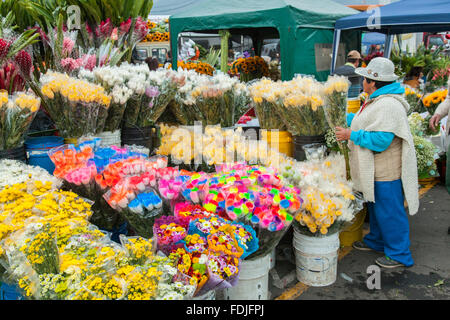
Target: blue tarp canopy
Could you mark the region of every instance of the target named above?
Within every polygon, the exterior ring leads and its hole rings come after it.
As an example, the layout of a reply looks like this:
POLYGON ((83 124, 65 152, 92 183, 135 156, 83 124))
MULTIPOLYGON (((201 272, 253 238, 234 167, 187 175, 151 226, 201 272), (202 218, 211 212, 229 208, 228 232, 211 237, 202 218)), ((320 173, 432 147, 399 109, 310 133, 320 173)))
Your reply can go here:
POLYGON ((404 0, 373 9, 354 15, 342 18, 336 21, 335 30, 359 29, 365 31, 373 31, 386 34, 395 34, 421 32, 435 32, 450 31, 450 1, 446 0, 404 0))
POLYGON ((380 45, 385 43, 386 39, 386 35, 381 33, 373 32, 369 32, 371 33, 367 33, 363 34, 362 43, 364 45, 380 45))
POLYGON ((200 0, 154 0, 154 3, 150 15, 154 15, 169 16, 180 13, 182 12, 200 0))
POLYGON ((356 30, 383 33, 386 37, 384 55, 389 58, 393 39, 393 35, 397 34, 421 32, 437 32, 450 31, 450 1, 446 0, 404 0, 379 7, 373 7, 364 12, 350 16, 344 17, 336 21, 333 43, 333 48, 331 72, 335 69, 338 46, 340 41, 341 31, 348 30, 356 30))

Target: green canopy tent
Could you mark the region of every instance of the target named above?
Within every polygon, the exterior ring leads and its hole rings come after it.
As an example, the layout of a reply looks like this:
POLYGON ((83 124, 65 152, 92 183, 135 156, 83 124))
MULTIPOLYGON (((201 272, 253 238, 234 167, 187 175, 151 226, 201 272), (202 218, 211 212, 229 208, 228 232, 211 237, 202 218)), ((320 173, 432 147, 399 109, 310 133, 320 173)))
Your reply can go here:
MULTIPOLYGON (((173 65, 175 69, 177 62, 178 37, 181 32, 212 32, 216 33, 220 30, 227 30, 233 35, 240 34, 252 36, 256 54, 260 56, 263 39, 280 38, 281 68, 282 80, 292 79, 295 74, 306 74, 315 75, 318 80, 322 81, 326 79, 330 71, 334 26, 335 21, 340 18, 357 13, 357 11, 329 0, 203 0, 199 0, 185 10, 170 17, 170 28, 173 65)), ((346 48, 342 51, 348 51, 360 47, 360 37, 358 32, 350 32, 343 37, 346 48)))

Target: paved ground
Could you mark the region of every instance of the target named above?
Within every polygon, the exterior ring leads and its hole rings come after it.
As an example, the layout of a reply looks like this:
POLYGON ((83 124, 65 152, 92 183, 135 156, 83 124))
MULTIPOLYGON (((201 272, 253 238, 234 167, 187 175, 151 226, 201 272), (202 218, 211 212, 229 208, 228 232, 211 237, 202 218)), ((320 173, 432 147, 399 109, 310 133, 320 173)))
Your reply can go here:
MULTIPOLYGON (((297 281, 295 274, 295 264, 292 257, 291 234, 287 234, 277 248, 277 258, 275 268, 271 270, 269 285, 271 300, 301 300, 320 299, 341 300, 345 299, 382 300, 403 300, 428 299, 450 300, 450 236, 448 232, 450 225, 450 196, 443 185, 438 184, 433 187, 429 186, 422 190, 421 206, 419 212, 414 216, 410 216, 411 248, 415 265, 409 268, 381 269, 380 280, 381 289, 369 290, 366 283, 368 278, 367 267, 375 264, 374 259, 378 257, 379 253, 357 251, 349 247, 340 248, 336 283, 326 287, 309 287, 297 281)), ((365 232, 368 232, 368 223, 365 223, 365 232)))

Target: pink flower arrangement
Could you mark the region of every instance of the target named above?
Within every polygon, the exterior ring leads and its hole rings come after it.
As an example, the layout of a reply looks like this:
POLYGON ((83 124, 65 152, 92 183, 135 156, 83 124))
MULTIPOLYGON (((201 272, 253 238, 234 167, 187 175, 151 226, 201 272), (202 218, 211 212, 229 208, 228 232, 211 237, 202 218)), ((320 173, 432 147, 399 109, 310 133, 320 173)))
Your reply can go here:
POLYGON ((93 181, 95 177, 97 174, 97 169, 95 165, 89 165, 91 166, 82 167, 77 169, 70 172, 65 176, 65 180, 70 183, 74 184, 78 186, 82 184, 86 185, 93 181))
POLYGON ((85 61, 85 63, 84 68, 91 71, 96 67, 96 61, 97 59, 95 55, 84 55, 83 58, 85 61))
POLYGON ((92 35, 93 33, 93 31, 89 25, 89 24, 86 23, 86 30, 89 35, 92 35))
POLYGON ((150 86, 146 88, 145 93, 148 97, 152 98, 157 97, 160 93, 158 87, 150 86))
POLYGON ((64 38, 63 43, 63 55, 65 56, 69 56, 72 52, 75 43, 72 39, 68 38, 64 38))
POLYGON ((21 50, 15 57, 14 59, 19 68, 21 75, 25 77, 25 78, 29 78, 33 69, 32 59, 30 54, 26 51, 25 50, 21 50))
POLYGON ((444 79, 450 75, 450 68, 446 69, 442 69, 436 70, 433 72, 433 76, 432 81, 444 79))
POLYGON ((97 26, 95 33, 98 38, 103 37, 101 38, 106 38, 110 37, 113 30, 113 26, 111 21, 109 17, 106 21, 102 21, 100 25, 101 26, 97 26))
POLYGON ((194 220, 200 218, 205 218, 215 216, 215 214, 211 212, 209 212, 200 205, 196 205, 192 204, 189 202, 180 202, 175 205, 174 211, 174 215, 177 217, 185 217, 189 219, 190 220, 194 220))
POLYGON ((129 32, 131 26, 132 20, 130 17, 127 21, 123 21, 120 25, 120 34, 121 36, 129 32))
POLYGON ((84 68, 91 71, 96 67, 96 59, 97 61, 96 55, 92 54, 94 55, 85 54, 80 58, 76 59, 72 58, 69 57, 61 60, 61 65, 65 70, 67 72, 71 72, 76 71, 83 67, 84 68))
POLYGON ((111 38, 113 41, 117 41, 118 39, 118 28, 116 28, 118 27, 114 28, 111 34, 111 38))
POLYGON ((171 180, 160 179, 159 182, 159 192, 164 199, 170 200, 174 200, 178 199, 181 193, 183 185, 182 181, 178 179, 169 179, 171 180))
POLYGON ((71 72, 80 69, 82 61, 79 59, 74 59, 69 57, 61 60, 61 65, 66 71, 71 72))
POLYGON ((148 27, 146 22, 140 17, 139 16, 136 20, 134 31, 135 36, 137 39, 137 41, 144 39, 148 32, 148 27))
POLYGON ((187 218, 171 216, 164 216, 155 220, 154 229, 154 233, 157 237, 158 245, 174 244, 179 241, 185 238, 187 234, 187 230, 189 225, 189 219, 187 218))
POLYGON ((0 60, 1 60, 5 59, 9 51, 9 50, 11 43, 3 39, 0 39, 0 60))
POLYGON ((21 75, 20 75, 19 71, 14 63, 6 62, 0 69, 0 89, 8 91, 9 95, 17 91, 23 91, 25 87, 25 82, 21 75))

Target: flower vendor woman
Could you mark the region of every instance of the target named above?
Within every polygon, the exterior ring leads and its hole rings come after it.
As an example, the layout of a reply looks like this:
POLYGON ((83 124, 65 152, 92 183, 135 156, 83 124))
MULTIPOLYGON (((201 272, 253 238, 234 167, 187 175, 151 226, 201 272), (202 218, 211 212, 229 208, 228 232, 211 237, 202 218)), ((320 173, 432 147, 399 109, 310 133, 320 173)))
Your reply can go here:
POLYGON ((419 205, 417 163, 413 140, 407 118, 408 103, 402 97, 404 90, 399 83, 394 81, 398 78, 394 73, 394 64, 388 59, 380 57, 373 59, 366 68, 358 68, 354 71, 364 77, 364 91, 369 94, 369 98, 357 113, 347 115, 347 122, 351 129, 336 128, 336 135, 338 140, 349 140, 351 176, 356 189, 362 192, 367 203, 370 216, 370 233, 364 239, 353 244, 354 248, 365 251, 373 250, 385 253, 383 257, 378 258, 375 262, 382 267, 391 268, 402 266, 410 267, 414 264, 410 250, 409 223, 404 204, 404 198, 406 198, 410 215, 417 213, 419 205))
POLYGON ((446 187, 448 192, 450 193, 450 140, 450 100, 450 79, 448 85, 447 97, 445 99, 438 107, 430 120, 430 127, 434 130, 439 124, 440 120, 446 116, 448 116, 445 128, 446 128, 446 132, 448 144, 446 171, 446 187))

